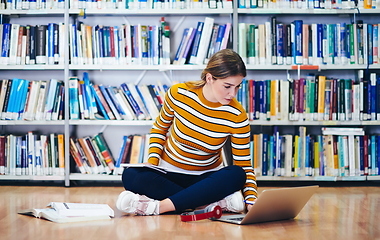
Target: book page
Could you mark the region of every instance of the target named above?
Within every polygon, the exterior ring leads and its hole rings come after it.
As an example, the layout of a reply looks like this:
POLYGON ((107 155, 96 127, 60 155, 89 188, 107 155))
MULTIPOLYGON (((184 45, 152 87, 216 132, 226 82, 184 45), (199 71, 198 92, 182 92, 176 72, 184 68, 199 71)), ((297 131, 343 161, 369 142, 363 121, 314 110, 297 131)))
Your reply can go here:
POLYGON ((52 202, 47 205, 55 209, 60 216, 88 216, 107 215, 113 217, 114 215, 114 211, 106 204, 96 204, 76 203, 54 202, 52 202))
POLYGON ((162 167, 150 164, 120 164, 120 167, 127 167, 125 168, 134 167, 145 167, 153 169, 166 174, 167 173, 167 169, 162 167))

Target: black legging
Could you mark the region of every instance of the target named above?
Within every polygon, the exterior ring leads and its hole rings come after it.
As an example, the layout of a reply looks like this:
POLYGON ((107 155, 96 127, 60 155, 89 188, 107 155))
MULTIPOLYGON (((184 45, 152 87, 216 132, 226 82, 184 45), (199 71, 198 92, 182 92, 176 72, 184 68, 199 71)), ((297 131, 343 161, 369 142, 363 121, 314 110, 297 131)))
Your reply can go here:
POLYGON ((182 211, 188 209, 193 209, 197 207, 202 206, 218 201, 231 194, 243 188, 246 180, 246 173, 240 166, 232 165, 223 168, 217 171, 208 172, 200 175, 193 175, 169 172, 165 174, 149 168, 126 168, 123 173, 122 178, 123 184, 125 189, 141 195, 145 195, 156 200, 162 200, 168 197, 172 201, 177 211, 182 211))

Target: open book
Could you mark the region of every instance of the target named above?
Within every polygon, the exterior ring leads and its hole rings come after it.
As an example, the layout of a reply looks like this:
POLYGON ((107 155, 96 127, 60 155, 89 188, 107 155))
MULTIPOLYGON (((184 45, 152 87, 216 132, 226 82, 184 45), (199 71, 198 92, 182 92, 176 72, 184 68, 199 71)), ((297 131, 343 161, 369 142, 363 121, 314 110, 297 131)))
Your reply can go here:
POLYGON ((85 221, 100 220, 109 219, 114 216, 114 210, 106 204, 96 204, 74 203, 52 202, 48 204, 48 208, 38 209, 30 209, 22 210, 18 212, 20 214, 33 216, 39 218, 43 218, 51 221, 60 223, 75 222, 85 221))
POLYGON ((141 164, 120 164, 121 167, 129 168, 130 167, 144 167, 153 169, 166 174, 167 173, 167 169, 162 167, 150 164, 143 164, 139 163, 141 164))

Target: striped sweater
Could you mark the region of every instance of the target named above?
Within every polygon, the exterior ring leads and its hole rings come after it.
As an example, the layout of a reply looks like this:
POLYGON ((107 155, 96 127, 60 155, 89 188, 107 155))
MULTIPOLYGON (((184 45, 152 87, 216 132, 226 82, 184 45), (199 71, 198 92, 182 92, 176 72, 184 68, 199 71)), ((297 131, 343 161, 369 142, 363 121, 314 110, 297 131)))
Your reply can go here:
POLYGON ((243 190, 245 200, 254 200, 257 196, 257 192, 256 177, 251 164, 249 144, 250 140, 250 126, 245 111, 235 98, 227 105, 207 101, 203 96, 202 92, 202 88, 196 89, 190 89, 184 82, 171 87, 166 94, 165 98, 165 102, 150 132, 149 162, 155 165, 159 165, 159 160, 162 159, 171 164, 182 169, 194 171, 209 170, 216 168, 222 163, 221 154, 222 149, 228 137, 231 136, 231 146, 234 164, 243 167, 246 173, 247 177, 246 183, 243 190), (170 131, 169 135, 166 134, 170 131))

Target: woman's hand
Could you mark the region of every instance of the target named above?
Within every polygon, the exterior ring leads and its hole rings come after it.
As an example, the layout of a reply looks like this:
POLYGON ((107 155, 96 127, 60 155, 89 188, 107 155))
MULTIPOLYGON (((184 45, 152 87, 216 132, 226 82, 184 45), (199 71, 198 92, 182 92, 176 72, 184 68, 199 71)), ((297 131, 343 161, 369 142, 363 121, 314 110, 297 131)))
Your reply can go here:
POLYGON ((246 201, 246 205, 247 211, 251 211, 250 210, 255 203, 256 200, 247 202, 246 201))

